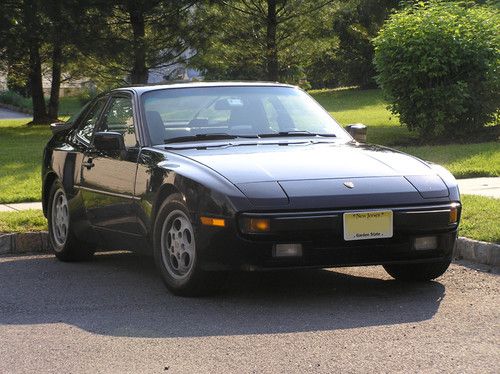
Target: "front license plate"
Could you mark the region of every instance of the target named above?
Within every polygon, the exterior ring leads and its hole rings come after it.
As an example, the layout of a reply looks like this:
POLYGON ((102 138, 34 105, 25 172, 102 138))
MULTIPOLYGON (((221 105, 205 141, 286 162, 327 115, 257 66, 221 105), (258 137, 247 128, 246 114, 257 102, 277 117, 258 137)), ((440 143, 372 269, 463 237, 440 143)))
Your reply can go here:
POLYGON ((370 211, 350 213, 345 213, 343 216, 344 230, 344 240, 348 241, 357 240, 361 240, 383 238, 391 238, 393 235, 393 212, 389 210, 387 211, 370 211))

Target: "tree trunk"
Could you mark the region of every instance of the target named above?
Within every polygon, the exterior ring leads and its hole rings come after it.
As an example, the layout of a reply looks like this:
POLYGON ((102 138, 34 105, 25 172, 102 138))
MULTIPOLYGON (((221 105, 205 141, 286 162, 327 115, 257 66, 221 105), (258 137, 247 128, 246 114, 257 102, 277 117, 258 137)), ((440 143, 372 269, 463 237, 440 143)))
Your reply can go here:
POLYGON ((56 121, 58 117, 59 99, 59 95, 61 80, 61 73, 63 44, 61 35, 62 31, 61 18, 61 0, 52 0, 50 14, 52 21, 51 35, 52 45, 52 75, 50 97, 48 105, 48 116, 56 121))
POLYGON ((59 101, 59 95, 61 79, 61 69, 62 51, 62 47, 60 43, 54 43, 53 47, 52 58, 52 79, 51 86, 50 99, 48 105, 48 115, 50 118, 57 119, 58 115, 59 101))
POLYGON ((145 31, 145 25, 143 9, 141 7, 137 2, 132 0, 128 4, 128 11, 133 33, 133 65, 130 78, 132 84, 146 84, 148 81, 148 70, 146 66, 146 60, 145 31))
POLYGON ((279 77, 279 70, 278 55, 276 39, 277 25, 276 4, 276 0, 267 0, 267 20, 266 47, 267 47, 266 54, 267 76, 268 81, 278 81, 279 77))
POLYGON ((23 4, 24 19, 27 30, 28 28, 27 38, 29 50, 29 81, 33 107, 33 124, 40 124, 47 123, 48 121, 42 83, 42 73, 40 53, 39 26, 37 20, 37 12, 35 0, 25 0, 23 4))
POLYGON ((42 82, 41 62, 38 43, 30 46, 30 72, 29 76, 33 109, 33 124, 43 124, 48 122, 42 82))

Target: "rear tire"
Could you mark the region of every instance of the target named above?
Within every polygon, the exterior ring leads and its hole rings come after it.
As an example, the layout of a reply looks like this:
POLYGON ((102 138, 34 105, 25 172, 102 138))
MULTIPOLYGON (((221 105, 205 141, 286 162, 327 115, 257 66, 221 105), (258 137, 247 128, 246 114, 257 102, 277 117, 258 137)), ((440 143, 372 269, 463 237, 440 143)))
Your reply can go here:
POLYGON ((408 281, 428 281, 437 278, 446 272, 451 262, 451 259, 445 261, 429 263, 409 264, 391 264, 383 266, 387 273, 397 280, 408 281))
POLYGON ((48 205, 48 226, 49 240, 55 255, 60 260, 66 262, 81 261, 90 259, 93 255, 95 251, 89 246, 78 241, 71 230, 71 223, 70 214, 67 197, 64 189, 61 183, 57 180, 53 184, 50 189, 48 205))
POLYGON ((188 210, 179 194, 173 194, 166 199, 159 209, 155 222, 153 235, 154 255, 156 265, 167 288, 174 294, 180 296, 197 296, 215 292, 223 278, 221 273, 204 271, 200 268, 199 255, 199 246, 196 240, 197 232, 190 219, 188 210))

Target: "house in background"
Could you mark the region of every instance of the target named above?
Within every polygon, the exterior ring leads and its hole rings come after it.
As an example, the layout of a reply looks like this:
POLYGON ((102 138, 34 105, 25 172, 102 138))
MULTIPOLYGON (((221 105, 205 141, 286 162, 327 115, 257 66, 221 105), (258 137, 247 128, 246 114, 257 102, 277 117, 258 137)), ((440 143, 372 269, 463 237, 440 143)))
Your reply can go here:
MULTIPOLYGON (((157 83, 166 83, 170 81, 196 81, 203 80, 203 75, 198 70, 187 67, 185 62, 180 62, 168 66, 150 69, 149 72, 148 83, 154 84, 157 83)), ((61 78, 60 93, 60 97, 69 96, 74 96, 79 94, 83 91, 90 91, 92 92, 96 90, 96 86, 90 78, 74 78, 63 73, 61 78)), ((47 69, 43 72, 42 81, 43 89, 45 96, 49 96, 51 87, 51 71, 47 69)), ((8 90, 8 74, 5 69, 0 69, 0 92, 8 90)), ((195 54, 192 50, 188 50, 181 56, 186 61, 195 54)))
POLYGON ((0 92, 5 91, 8 89, 7 82, 7 75, 5 72, 1 71, 0 72, 0 92))
POLYGON ((153 69, 150 70, 149 73, 148 83, 161 83, 171 81, 177 81, 181 80, 186 81, 196 81, 203 80, 202 74, 197 70, 188 68, 182 64, 176 64, 167 68, 153 69))
MULTIPOLYGON (((90 90, 95 89, 95 85, 90 79, 86 78, 73 79, 63 74, 61 83, 60 88, 60 97, 69 96, 74 96, 79 94, 84 90, 90 90)), ((49 96, 51 87, 51 73, 52 72, 48 71, 43 74, 42 79, 42 83, 43 89, 45 96, 49 96)), ((7 91, 8 89, 8 74, 4 71, 0 71, 0 92, 7 91)))
POLYGON ((185 62, 179 62, 174 64, 159 68, 154 68, 149 70, 149 74, 148 83, 162 83, 170 81, 196 81, 203 80, 203 77, 200 71, 187 67, 186 61, 187 61, 196 54, 195 50, 191 49, 187 49, 183 54, 182 52, 181 58, 185 62))

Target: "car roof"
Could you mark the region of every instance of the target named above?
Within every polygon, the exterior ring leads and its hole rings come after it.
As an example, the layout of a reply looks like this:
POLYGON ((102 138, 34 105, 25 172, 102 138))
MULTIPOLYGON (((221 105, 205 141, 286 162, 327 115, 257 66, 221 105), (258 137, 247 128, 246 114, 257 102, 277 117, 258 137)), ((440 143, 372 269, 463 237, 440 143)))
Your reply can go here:
POLYGON ((136 85, 126 86, 113 90, 112 92, 124 90, 134 91, 139 94, 150 91, 158 90, 182 88, 216 87, 253 87, 257 86, 284 87, 288 87, 295 88, 295 86, 276 82, 262 82, 254 81, 250 82, 246 81, 231 81, 209 82, 179 82, 167 84, 136 85))

